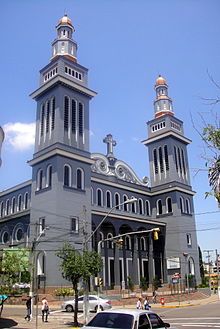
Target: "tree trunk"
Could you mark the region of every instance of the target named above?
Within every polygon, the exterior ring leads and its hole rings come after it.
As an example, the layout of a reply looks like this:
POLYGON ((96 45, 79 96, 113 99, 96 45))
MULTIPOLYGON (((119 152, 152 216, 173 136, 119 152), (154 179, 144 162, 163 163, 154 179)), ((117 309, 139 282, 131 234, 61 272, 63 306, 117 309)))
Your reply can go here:
POLYGON ((75 297, 75 301, 74 314, 74 325, 78 325, 78 316, 77 318, 78 312, 78 290, 77 283, 75 284, 73 284, 73 288, 75 297))

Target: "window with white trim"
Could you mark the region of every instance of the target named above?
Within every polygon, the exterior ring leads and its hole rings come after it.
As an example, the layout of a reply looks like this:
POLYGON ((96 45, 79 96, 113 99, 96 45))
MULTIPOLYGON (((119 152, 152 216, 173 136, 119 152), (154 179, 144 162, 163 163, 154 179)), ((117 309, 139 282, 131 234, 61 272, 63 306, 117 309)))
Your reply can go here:
POLYGON ((151 215, 151 211, 150 204, 149 200, 146 200, 145 204, 146 208, 146 215, 149 216, 151 215))
POLYGON ((110 191, 106 191, 106 207, 108 208, 112 208, 112 196, 110 191))
POLYGON ((103 206, 103 193, 101 189, 97 189, 97 205, 99 206, 103 206))
POLYGON ((22 205, 22 198, 21 193, 18 197, 17 202, 17 211, 21 211, 22 205))
POLYGON ((83 190, 84 188, 84 171, 80 168, 78 168, 76 172, 76 185, 77 189, 79 189, 83 190))
POLYGON ((159 215, 163 213, 162 205, 162 201, 160 199, 158 200, 157 201, 157 215, 159 215))
POLYGON ((77 217, 71 217, 70 220, 70 228, 71 232, 78 233, 79 231, 79 218, 77 217))
POLYGON ((191 234, 189 233, 186 234, 187 246, 192 246, 192 241, 191 234))
POLYGON ((25 192, 24 197, 24 204, 23 202, 24 206, 24 210, 28 209, 28 192, 25 192))
POLYGON ((114 196, 115 202, 115 208, 119 210, 120 208, 120 195, 117 193, 116 192, 114 196))
POLYGON ((71 171, 71 166, 67 164, 65 164, 64 167, 64 186, 70 187, 71 185, 71 173, 72 169, 71 171))
POLYGON ((15 212, 15 197, 13 197, 11 203, 11 213, 14 214, 15 212))
POLYGON ((168 197, 166 200, 166 212, 168 213, 172 213, 173 212, 172 207, 172 201, 171 197, 168 197))

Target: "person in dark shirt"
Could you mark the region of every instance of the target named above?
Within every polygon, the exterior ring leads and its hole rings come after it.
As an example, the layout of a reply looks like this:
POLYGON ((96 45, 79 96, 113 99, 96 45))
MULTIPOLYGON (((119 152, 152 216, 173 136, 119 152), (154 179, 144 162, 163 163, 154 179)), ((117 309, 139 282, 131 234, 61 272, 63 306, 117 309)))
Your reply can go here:
POLYGON ((26 301, 27 313, 25 317, 26 320, 29 321, 31 320, 31 315, 32 311, 31 313, 32 303, 32 297, 30 297, 32 296, 28 297, 27 301, 26 301))

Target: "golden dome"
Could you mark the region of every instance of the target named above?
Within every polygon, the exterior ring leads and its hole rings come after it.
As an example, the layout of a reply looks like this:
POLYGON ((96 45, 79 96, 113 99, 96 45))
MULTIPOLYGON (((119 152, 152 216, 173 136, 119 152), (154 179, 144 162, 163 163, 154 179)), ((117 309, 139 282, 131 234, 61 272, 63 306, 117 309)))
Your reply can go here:
POLYGON ((64 16, 60 19, 58 24, 64 24, 68 23, 72 25, 72 21, 71 20, 67 15, 68 14, 64 14, 64 16))
POLYGON ((166 84, 166 80, 162 77, 159 75, 159 76, 156 80, 156 85, 162 84, 166 84))

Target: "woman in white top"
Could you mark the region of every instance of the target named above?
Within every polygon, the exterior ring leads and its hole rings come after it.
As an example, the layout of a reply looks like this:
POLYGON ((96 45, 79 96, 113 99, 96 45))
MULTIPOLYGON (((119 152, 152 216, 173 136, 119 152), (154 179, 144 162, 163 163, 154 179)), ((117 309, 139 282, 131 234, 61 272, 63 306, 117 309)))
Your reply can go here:
POLYGON ((42 321, 44 322, 48 322, 49 307, 48 303, 46 299, 46 298, 45 296, 42 300, 42 321))

